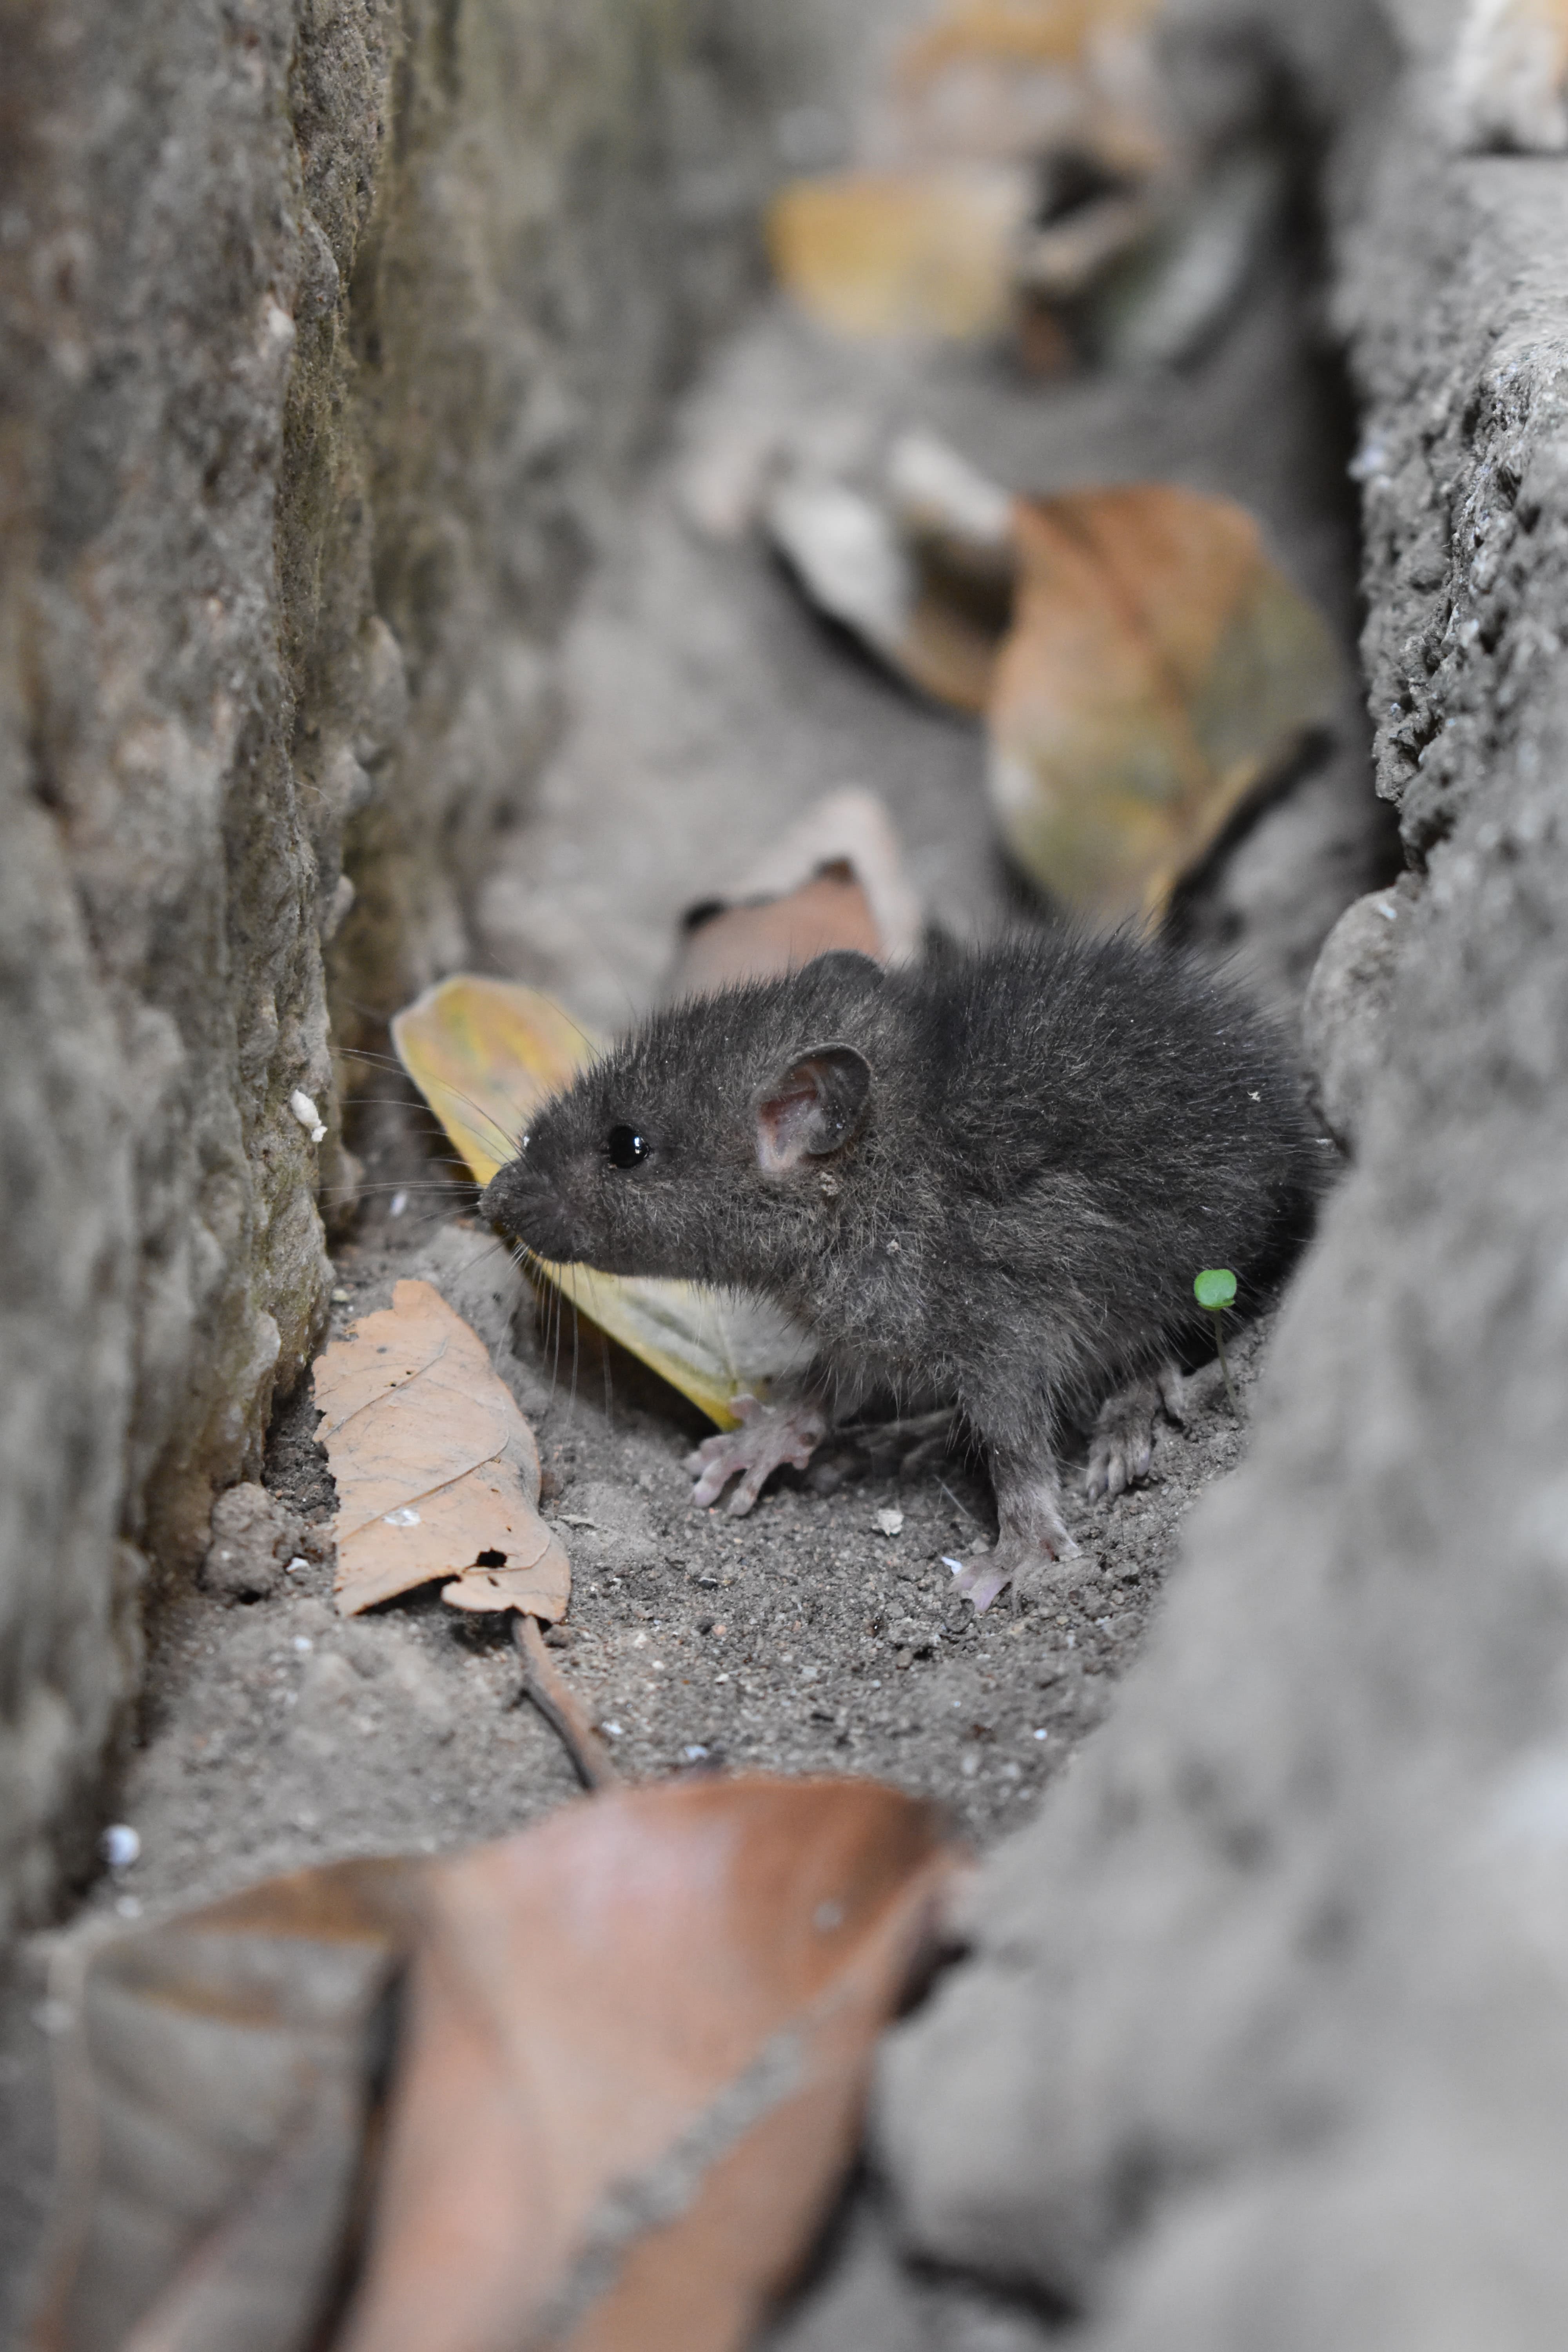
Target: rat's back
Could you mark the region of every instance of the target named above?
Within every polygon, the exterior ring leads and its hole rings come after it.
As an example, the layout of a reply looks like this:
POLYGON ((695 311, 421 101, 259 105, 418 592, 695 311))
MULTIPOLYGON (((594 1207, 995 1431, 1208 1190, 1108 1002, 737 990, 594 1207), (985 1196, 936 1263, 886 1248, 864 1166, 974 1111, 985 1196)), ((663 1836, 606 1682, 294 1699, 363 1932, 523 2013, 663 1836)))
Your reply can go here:
POLYGON ((933 1160, 931 1194, 957 1211, 952 1236, 973 1289, 977 1270, 992 1269, 998 1296, 1018 1311, 1032 1288, 1050 1295, 1056 1314, 1079 1325, 1082 1351, 1131 1362, 1145 1351, 1134 1334, 1176 1337, 1197 1320, 1191 1281, 1206 1265, 1233 1269, 1247 1306, 1289 1263, 1310 1223, 1321 1150, 1302 1112, 1299 1082, 1277 1032, 1236 990, 1183 953, 1123 934, 1094 940, 1065 928, 938 959, 896 982, 912 1070, 920 1074, 919 1121, 933 1160))

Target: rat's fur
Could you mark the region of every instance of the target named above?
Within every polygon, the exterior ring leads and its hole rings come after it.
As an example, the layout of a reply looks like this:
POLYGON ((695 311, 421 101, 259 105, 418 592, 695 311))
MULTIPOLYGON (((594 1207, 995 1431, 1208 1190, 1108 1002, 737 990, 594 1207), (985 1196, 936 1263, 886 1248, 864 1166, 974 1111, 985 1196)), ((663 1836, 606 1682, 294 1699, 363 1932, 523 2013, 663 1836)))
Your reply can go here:
POLYGON ((518 1157, 495 1177, 481 1205, 497 1223, 545 1258, 757 1289, 776 1297, 816 1338, 819 1394, 875 1390, 957 1404, 985 1445, 998 1487, 1055 1493, 1054 1441, 1064 1423, 1086 1420, 1115 1390, 1158 1374, 1209 1326, 1191 1286, 1204 1267, 1232 1268, 1243 1310, 1283 1271, 1310 1223, 1321 1156, 1279 1043, 1237 994, 1176 951, 1123 936, 1092 940, 1061 929, 887 972, 858 955, 828 954, 789 977, 746 984, 660 1012, 538 1112, 518 1157), (824 1050, 865 1089, 841 1141, 831 1133, 782 1169, 760 1165, 759 1112, 824 1050), (647 1157, 626 1169, 612 1165, 605 1139, 618 1126, 646 1138, 647 1157))

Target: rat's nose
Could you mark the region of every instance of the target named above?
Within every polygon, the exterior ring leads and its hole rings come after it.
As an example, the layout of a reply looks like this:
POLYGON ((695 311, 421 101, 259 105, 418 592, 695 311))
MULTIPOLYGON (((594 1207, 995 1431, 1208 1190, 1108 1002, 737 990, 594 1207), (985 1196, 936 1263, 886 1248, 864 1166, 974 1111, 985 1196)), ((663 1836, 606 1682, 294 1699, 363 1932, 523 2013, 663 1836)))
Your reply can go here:
POLYGON ((521 1157, 504 1165, 485 1187, 478 1204, 479 1213, 528 1248, 550 1261, 571 1261, 582 1256, 580 1242, 568 1209, 547 1181, 521 1157))

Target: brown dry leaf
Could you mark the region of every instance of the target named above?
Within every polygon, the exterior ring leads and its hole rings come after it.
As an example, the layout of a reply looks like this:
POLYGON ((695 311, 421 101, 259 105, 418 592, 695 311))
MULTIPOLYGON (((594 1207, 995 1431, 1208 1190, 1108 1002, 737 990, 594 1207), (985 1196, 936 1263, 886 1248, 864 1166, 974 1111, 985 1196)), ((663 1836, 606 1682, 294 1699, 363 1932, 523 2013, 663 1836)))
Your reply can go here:
POLYGON ((1016 622, 998 662, 989 710, 991 795, 1009 845, 1024 867, 1056 896, 1109 922, 1160 912, 1178 877, 1205 856, 1249 790, 1331 713, 1341 679, 1338 654, 1325 621, 1267 557, 1256 521, 1233 502, 1147 483, 1017 503, 1014 518, 1021 572, 1016 622))
POLYGON ((749 978, 795 970, 819 954, 843 949, 877 959, 880 952, 880 938, 865 888, 847 861, 834 860, 791 890, 776 898, 745 900, 708 909, 689 930, 674 978, 677 992, 702 994, 749 978))
MULTIPOLYGON (((480 1183, 486 1181, 510 1155, 533 1106, 567 1082, 595 1051, 595 1042, 539 991, 476 975, 458 975, 438 983, 393 1019, 392 1034, 400 1058, 480 1183)), ((684 1393, 722 1429, 736 1425, 730 1401, 742 1392, 765 1396, 773 1381, 808 1361, 811 1345, 770 1303, 721 1294, 685 1282, 607 1275, 588 1267, 533 1262, 531 1271, 557 1286, 569 1304, 684 1393)))
POLYGON ((769 207, 766 228, 769 253, 779 281, 807 312, 838 333, 856 338, 971 339, 1001 333, 1012 315, 1012 247, 1029 219, 1034 191, 1028 170, 1009 164, 962 163, 897 172, 839 172, 787 183, 769 207))
POLYGON ((570 1567, 559 1540, 539 1516, 540 1468, 533 1433, 491 1365, 486 1345, 428 1283, 405 1280, 395 1285, 393 1307, 361 1318, 326 1349, 314 1367, 315 1399, 324 1416, 319 1432, 338 1490, 336 1600, 341 1614, 350 1615, 444 1575, 457 1579, 442 1591, 448 1603, 469 1610, 519 1609, 552 1622, 564 1614, 570 1593, 570 1567))
POLYGON ((26 2338, 30 2352, 305 2352, 313 2346, 340 2268, 363 2164, 378 2034, 423 1864, 364 1861, 305 1872, 73 1955, 78 1974, 72 2029, 57 2045, 60 2144, 50 2254, 41 2302, 26 2338))
POLYGON ((895 126, 901 152, 910 155, 1042 160, 1065 152, 1093 160, 1106 173, 1139 176, 1160 171, 1168 162, 1167 141, 1148 31, 1163 0, 951 0, 931 23, 905 43, 894 65, 895 126))
POLYGON ((886 963, 907 959, 919 951, 923 919, 921 900, 906 877, 898 836, 883 802, 864 788, 849 787, 823 797, 744 870, 726 894, 702 902, 686 914, 683 946, 670 982, 669 994, 702 993, 739 981, 781 975, 831 950, 852 950, 886 963))
POLYGON ((364 1860, 300 1873, 177 1918, 74 1947, 74 1980, 55 1985, 74 2022, 56 2046, 62 2125, 52 2263, 26 2343, 37 2352, 312 2352, 358 2245, 366 2179, 374 2179, 367 2259, 335 2352, 724 2352, 745 2342, 766 2302, 801 2262, 852 2158, 873 2042, 922 1964, 959 1857, 941 1843, 931 1808, 877 1783, 752 1779, 679 1782, 571 1805, 541 1827, 448 1861, 364 1860), (398 2033, 385 2158, 379 2109, 389 2027, 398 2033), (392 1999, 398 1972, 412 1962, 412 1999, 392 1999))
POLYGON ((570 2352, 738 2352, 804 2256, 853 2154, 873 2042, 932 1942, 939 1900, 954 1865, 927 1807, 872 1782, 757 1780, 684 1782, 598 1798, 504 1845, 484 1849, 442 1869, 413 1983, 411 2057, 398 2084, 366 2271, 335 2352, 474 2352, 489 2346, 570 2352))

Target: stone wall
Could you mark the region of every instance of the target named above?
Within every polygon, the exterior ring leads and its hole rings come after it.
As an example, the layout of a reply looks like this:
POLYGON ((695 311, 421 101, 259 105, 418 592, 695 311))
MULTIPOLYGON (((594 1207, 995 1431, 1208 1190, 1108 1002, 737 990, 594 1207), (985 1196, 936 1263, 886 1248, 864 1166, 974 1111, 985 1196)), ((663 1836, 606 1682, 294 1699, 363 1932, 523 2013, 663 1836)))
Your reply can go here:
POLYGON ((318 1186, 330 1208, 353 1182, 340 1142, 331 1051, 464 951, 463 898, 497 814, 524 793, 551 722, 550 646, 604 510, 696 349, 752 279, 761 121, 799 67, 788 39, 716 0, 8 0, 0 8, 0 479, 7 565, 0 607, 0 1927, 40 1915, 89 1848, 101 1767, 137 1679, 138 1592, 150 1569, 182 1574, 203 1548, 213 1489, 255 1466, 270 1403, 310 1358, 326 1277, 318 1186), (309 1096, 328 1131, 318 1145, 289 1105, 309 1096))

